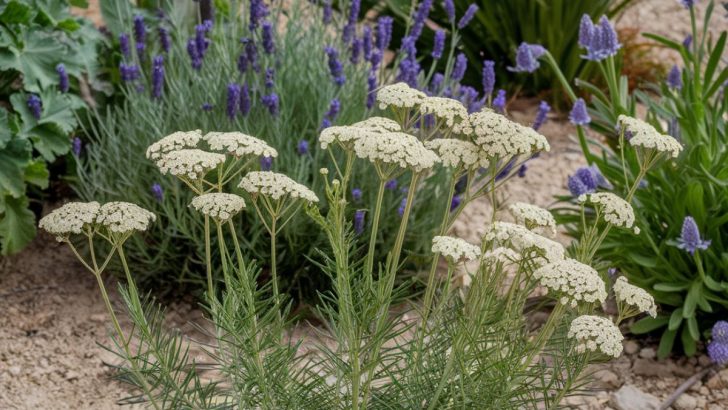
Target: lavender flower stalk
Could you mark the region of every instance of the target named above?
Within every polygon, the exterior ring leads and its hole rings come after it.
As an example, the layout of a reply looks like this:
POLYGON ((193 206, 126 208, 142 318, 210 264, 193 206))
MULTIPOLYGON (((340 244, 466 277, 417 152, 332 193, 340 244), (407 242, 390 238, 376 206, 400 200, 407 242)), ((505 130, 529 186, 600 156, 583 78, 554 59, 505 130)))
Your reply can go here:
POLYGON ((128 34, 126 33, 120 33, 119 38, 120 50, 124 58, 130 58, 131 54, 130 49, 130 39, 128 34))
POLYGON ((162 55, 158 55, 153 58, 152 77, 152 94, 153 98, 157 99, 161 98, 163 90, 165 76, 164 59, 162 55))
POLYGON ((456 16, 454 1, 455 0, 444 0, 443 3, 443 8, 447 16, 448 20, 451 24, 454 24, 456 16))
POLYGON ((372 109, 376 101, 376 89, 378 84, 375 74, 371 73, 370 74, 367 81, 368 87, 368 91, 366 103, 367 109, 372 109))
POLYGON ((495 65, 494 61, 488 60, 483 61, 482 77, 483 91, 485 96, 488 97, 491 95, 494 89, 496 79, 495 76, 494 65, 495 65))
POLYGON ((346 82, 346 77, 343 71, 343 66, 338 58, 338 51, 334 48, 330 46, 325 47, 325 52, 328 58, 328 67, 336 85, 341 86, 346 82))
POLYGON ((262 104, 266 107, 271 115, 276 116, 279 111, 279 96, 275 93, 270 93, 272 94, 262 96, 261 99, 262 104))
POLYGON ((372 36, 372 30, 369 25, 365 25, 362 30, 362 35, 361 40, 363 56, 365 60, 369 60, 371 58, 371 54, 373 49, 372 36))
POLYGON ((446 34, 444 30, 440 29, 435 33, 431 55, 433 59, 440 59, 443 53, 445 45, 446 34))
POLYGON ((547 114, 550 112, 551 108, 547 102, 541 100, 539 107, 534 123, 531 127, 535 130, 538 130, 545 122, 547 118, 547 114))
POLYGON ((59 76, 59 90, 63 93, 68 92, 69 88, 69 78, 64 63, 59 63, 55 69, 59 76))
POLYGON ((459 53, 456 57, 456 59, 451 75, 452 80, 455 82, 460 82, 463 78, 467 68, 467 58, 463 53, 459 53))
POLYGON ((120 70, 120 74, 122 81, 127 82, 132 82, 140 78, 141 74, 139 67, 135 64, 131 64, 121 63, 119 68, 120 70))
POLYGON ((460 30, 464 29, 468 25, 475 15, 479 8, 474 2, 468 8, 459 21, 456 27, 460 30))
POLYGON ((202 66, 202 57, 197 48, 196 44, 195 39, 189 39, 187 43, 187 51, 191 61, 192 69, 199 70, 202 66))
POLYGON ((331 23, 333 13, 331 0, 324 0, 323 5, 323 15, 322 19, 324 24, 327 25, 331 23))
POLYGON ((357 235, 361 235, 364 231, 365 214, 366 210, 356 210, 354 216, 354 230, 356 234, 357 235))
POLYGON ((274 87, 275 85, 275 81, 274 83, 275 77, 275 70, 272 68, 267 68, 265 72, 265 87, 269 89, 274 87))
POLYGON ((262 24, 262 43, 265 53, 269 54, 273 54, 275 51, 274 35, 273 31, 273 27, 272 23, 268 21, 264 21, 262 24))
POLYGON ((411 29, 410 36, 416 39, 420 37, 425 24, 425 21, 429 15, 430 11, 432 7, 433 0, 422 0, 419 4, 415 12, 411 29))
POLYGON ((383 52, 389 45, 391 41, 392 36, 393 24, 394 21, 392 17, 388 16, 383 16, 378 18, 377 23, 377 33, 376 44, 378 49, 383 52))
POLYGON ((143 16, 137 14, 133 18, 133 27, 134 37, 136 44, 136 49, 139 56, 141 58, 145 49, 146 33, 146 28, 143 16))
POLYGON ((171 43, 168 30, 167 29, 163 27, 159 27, 158 31, 160 44, 161 47, 164 52, 168 53, 171 47, 171 43))
POLYGON ((226 112, 229 119, 233 120, 238 112, 239 107, 239 103, 241 95, 241 86, 235 83, 230 83, 227 87, 227 97, 226 112))
POLYGON ((682 80, 682 72, 678 66, 674 65, 668 74, 666 82, 668 86, 672 89, 677 90, 681 89, 683 85, 682 80))
POLYGON ((506 101, 506 94, 505 90, 501 89, 499 90, 498 90, 496 98, 493 101, 493 107, 497 112, 502 113, 505 111, 506 101))

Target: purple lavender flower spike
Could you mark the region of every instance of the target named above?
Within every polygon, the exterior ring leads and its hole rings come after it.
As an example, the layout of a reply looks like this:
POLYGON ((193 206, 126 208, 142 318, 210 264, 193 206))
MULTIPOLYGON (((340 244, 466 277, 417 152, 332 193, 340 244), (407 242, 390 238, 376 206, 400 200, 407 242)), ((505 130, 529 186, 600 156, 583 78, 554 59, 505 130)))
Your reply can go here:
POLYGON ((350 62, 354 65, 358 64, 360 57, 362 53, 362 40, 358 38, 354 38, 351 42, 350 49, 350 62))
POLYGON ((272 169, 272 165, 273 159, 274 158, 265 156, 260 158, 260 167, 262 171, 269 171, 272 169))
POLYGON ((576 100, 569 116, 570 121, 575 125, 582 126, 587 125, 592 121, 588 113, 585 101, 581 98, 576 100))
POLYGON ((120 74, 122 81, 127 82, 132 82, 140 78, 141 74, 139 67, 137 65, 133 64, 120 63, 120 74))
POLYGON ((238 112, 241 93, 241 86, 235 83, 230 83, 227 87, 227 97, 226 112, 229 119, 233 120, 238 112))
POLYGON ((443 0, 443 8, 447 16, 448 20, 451 24, 454 24, 456 16, 455 6, 454 4, 454 0, 443 0))
POLYGON ((680 90, 683 86, 682 79, 682 72, 678 66, 674 65, 668 74, 666 82, 668 86, 672 89, 676 90, 680 90))
POLYGON ((396 190, 398 185, 398 181, 395 179, 391 179, 385 183, 385 189, 392 190, 392 191, 396 190))
POLYGON ((433 59, 440 59, 443 53, 445 45, 446 34, 444 30, 440 29, 435 32, 435 33, 431 55, 433 59))
POLYGON ((378 49, 374 49, 371 53, 369 60, 371 64, 371 71, 373 72, 377 70, 382 60, 382 51, 378 49))
POLYGON ((411 29, 410 36, 416 39, 420 37, 425 24, 425 21, 429 15, 430 11, 432 7, 433 0, 422 0, 419 4, 415 12, 411 29))
POLYGON ((297 147, 297 152, 300 156, 307 155, 309 152, 309 142, 303 139, 298 142, 297 147))
POLYGON ((119 38, 120 50, 124 58, 128 58, 131 56, 130 43, 130 39, 128 34, 126 33, 120 33, 119 38))
POLYGON ((204 57, 209 46, 210 40, 206 38, 206 34, 210 29, 210 25, 202 23, 196 26, 195 29, 196 33, 194 38, 197 51, 201 59, 204 57))
POLYGON ((254 31, 259 25, 261 20, 265 18, 270 12, 265 4, 264 0, 250 0, 250 8, 249 27, 250 31, 254 31))
POLYGON ((340 111, 341 105, 339 98, 335 98, 330 101, 330 102, 328 111, 325 113, 325 117, 331 120, 332 121, 334 121, 338 115, 340 111))
POLYGON ((338 51, 334 48, 330 46, 326 46, 324 50, 328 58, 328 64, 329 70, 334 80, 334 83, 341 86, 345 83, 346 77, 343 71, 343 66, 338 58, 338 51))
POLYGON ((712 339, 717 342, 722 343, 728 344, 728 321, 722 320, 718 320, 713 326, 711 333, 712 339))
POLYGON ((68 92, 69 88, 69 77, 64 64, 59 62, 55 69, 59 77, 59 90, 63 93, 68 92))
POLYGON ((362 30, 361 45, 362 43, 362 51, 364 59, 368 61, 371 57, 372 49, 373 51, 372 35, 372 31, 370 25, 365 25, 362 30))
POLYGON ((273 27, 272 23, 268 21, 264 21, 262 24, 262 42, 263 48, 265 53, 269 54, 273 54, 275 51, 274 35, 273 31, 273 27))
POLYGON ((479 8, 474 2, 468 8, 459 21, 456 27, 460 30, 464 29, 468 25, 475 15, 479 8))
POLYGON ((516 67, 507 67, 507 70, 514 72, 527 72, 532 73, 537 70, 540 66, 538 59, 546 52, 545 48, 539 45, 530 44, 522 42, 517 49, 516 60, 516 67))
POLYGON ((406 197, 401 199, 400 205, 398 209, 398 215, 401 217, 403 217, 405 209, 407 205, 407 199, 406 197))
POLYGON ((163 189, 160 184, 156 183, 153 183, 151 187, 151 191, 153 196, 158 202, 162 202, 164 198, 164 193, 163 189))
POLYGON ((36 120, 40 120, 42 113, 42 101, 38 96, 34 94, 30 94, 27 99, 27 105, 32 115, 36 120))
POLYGON ((450 208, 450 210, 451 212, 457 209, 460 205, 462 201, 461 196, 459 195, 454 195, 451 201, 450 208))
POLYGON ((245 51, 242 51, 238 57, 237 62, 237 68, 240 74, 244 74, 247 72, 248 66, 248 60, 245 51))
POLYGON ((376 44, 378 49, 383 52, 389 45, 391 41, 392 36, 393 24, 394 21, 392 17, 388 16, 383 16, 378 18, 377 23, 377 33, 376 44))
POLYGON ((143 16, 138 14, 133 17, 133 26, 134 38, 137 43, 144 43, 146 39, 146 28, 143 16))
POLYGON ((365 210, 356 210, 354 216, 354 230, 356 234, 357 235, 361 235, 364 231, 365 214, 365 210))
POLYGON ((191 61, 192 69, 199 70, 202 66, 202 57, 198 51, 195 39, 189 39, 187 43, 187 51, 191 61))
POLYGON ((72 141, 72 151, 73 153, 76 157, 80 156, 82 149, 82 142, 80 138, 76 137, 74 137, 72 141))
POLYGON ((324 118, 321 123, 320 127, 318 128, 321 130, 323 130, 332 126, 332 125, 331 121, 327 118, 324 118))
POLYGON ((152 67, 152 94, 153 98, 157 99, 161 98, 163 90, 165 76, 164 59, 162 55, 158 55, 153 58, 152 67))
POLYGON ((249 91, 248 84, 244 83, 241 88, 239 106, 240 111, 243 116, 245 116, 250 112, 251 104, 250 96, 249 91))
POLYGON ((717 341, 713 341, 709 343, 707 348, 708 354, 712 362, 720 366, 728 364, 728 343, 722 343, 717 341))
POLYGON ((356 28, 356 24, 358 20, 358 16, 360 11, 360 0, 352 0, 350 4, 348 20, 342 31, 342 41, 348 45, 352 41, 355 36, 356 28))
POLYGON ((160 44, 161 47, 164 52, 169 52, 169 51, 171 47, 171 43, 168 31, 165 27, 160 27, 158 31, 160 44))
POLYGON ((455 82, 460 82, 464 76, 465 72, 467 68, 467 58, 463 53, 459 53, 456 58, 456 59, 451 76, 451 79, 455 82))
POLYGON ((687 216, 684 220, 680 236, 677 240, 677 247, 688 252, 692 255, 698 250, 705 250, 710 246, 711 242, 710 240, 705 240, 701 239, 699 230, 696 221, 691 216, 687 216))
POLYGON ((490 60, 483 61, 482 77, 483 91, 485 96, 487 97, 491 95, 494 89, 495 83, 495 73, 494 68, 495 62, 490 60))
POLYGON ((501 89, 499 89, 497 93, 496 97, 493 101, 492 105, 495 110, 496 111, 500 113, 504 113, 506 104, 506 94, 505 90, 501 89))
POLYGON ((263 104, 268 110, 271 115, 277 116, 279 112, 279 96, 275 93, 270 93, 272 94, 261 96, 261 100, 263 104))
POLYGON ((362 194, 362 190, 359 188, 353 188, 351 192, 352 200, 356 203, 357 203, 361 202, 363 193, 362 194))
POLYGON ((538 130, 545 122, 547 118, 547 114, 550 112, 551 108, 547 102, 541 100, 539 107, 534 123, 531 127, 535 130, 538 130))
POLYGON ((684 39, 682 43, 683 47, 688 51, 689 51, 692 43, 693 38, 691 34, 688 34, 684 39))
POLYGON ((434 74, 430 83, 430 88, 433 93, 433 94, 437 94, 440 90, 441 87, 444 82, 444 76, 442 73, 438 72, 434 74))
POLYGON ((211 111, 214 107, 215 106, 208 102, 206 102, 201 105, 201 109, 206 112, 207 112, 211 111))
POLYGON ((275 85, 274 78, 275 80, 275 70, 272 68, 267 68, 265 72, 265 83, 264 83, 266 88, 273 88, 275 85))
POLYGON ((376 76, 372 72, 369 76, 367 81, 368 85, 368 91, 366 103, 367 109, 371 109, 375 105, 376 99, 376 89, 378 84, 376 76))
POLYGON ((244 49, 248 61, 248 65, 250 66, 257 72, 261 69, 258 65, 258 51, 257 47, 255 43, 251 38, 251 40, 245 39, 245 45, 244 49))
POLYGON ((324 25, 327 25, 331 23, 333 13, 331 0, 324 0, 323 5, 323 17, 322 17, 324 25))

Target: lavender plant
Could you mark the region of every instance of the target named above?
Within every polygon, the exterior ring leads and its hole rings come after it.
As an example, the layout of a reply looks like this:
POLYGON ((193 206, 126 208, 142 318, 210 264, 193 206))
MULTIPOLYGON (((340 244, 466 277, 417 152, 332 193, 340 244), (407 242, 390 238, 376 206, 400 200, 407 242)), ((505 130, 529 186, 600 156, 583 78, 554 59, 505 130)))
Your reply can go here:
MULTIPOLYGON (((567 182, 573 198, 561 198, 568 203, 583 195, 591 197, 614 193, 636 206, 634 224, 642 229, 639 236, 616 230, 595 238, 581 221, 601 214, 598 207, 587 213, 577 207, 566 207, 559 211, 560 221, 566 223, 574 236, 591 238, 602 245, 600 249, 605 261, 635 283, 646 288, 661 306, 661 313, 655 318, 645 318, 631 327, 634 333, 643 333, 663 329, 658 354, 663 357, 671 352, 678 338, 684 352, 692 356, 711 323, 725 315, 728 295, 725 258, 721 256, 724 241, 726 200, 723 195, 725 174, 725 113, 728 102, 724 89, 728 76, 728 70, 721 59, 725 49, 726 37, 725 30, 714 43, 708 32, 713 10, 713 1, 708 4, 703 21, 704 29, 698 32, 696 11, 693 2, 685 2, 693 33, 681 42, 649 34, 644 35, 667 46, 681 56, 683 67, 672 69, 664 84, 652 86, 652 95, 639 91, 629 94, 628 79, 618 73, 619 40, 605 17, 595 23, 586 15, 582 20, 579 43, 584 49, 584 58, 598 66, 608 87, 603 91, 583 81, 576 84, 591 94, 589 103, 577 98, 565 78, 561 78, 574 103, 570 118, 576 126, 581 147, 589 166, 578 170, 567 182), (584 127, 590 127, 606 136, 606 145, 587 138, 584 127), (634 118, 638 103, 648 108, 645 121, 634 118)), ((558 75, 560 69, 547 52, 543 58, 558 75)))
MULTIPOLYGON (((112 349, 123 361, 120 377, 140 390, 138 398, 154 408, 430 408, 480 406, 487 408, 553 408, 584 383, 583 371, 589 363, 621 355, 620 322, 636 315, 656 312, 651 296, 622 279, 614 289, 620 316, 610 319, 599 308, 608 295, 604 280, 589 264, 598 245, 582 238, 584 253, 571 260, 562 245, 540 234, 554 235, 556 222, 548 211, 529 204, 515 203, 508 208, 516 223, 502 222, 497 205, 479 245, 446 235, 457 215, 477 197, 494 197, 499 186, 517 173, 504 170, 550 148, 544 136, 486 108, 470 115, 463 104, 453 99, 429 96, 401 82, 378 90, 375 102, 389 115, 322 130, 318 139, 320 148, 332 154, 332 163, 321 171, 327 208, 319 207, 320 198, 308 187, 279 172, 258 170, 260 155, 275 156, 281 149, 241 132, 175 132, 149 145, 145 156, 163 174, 170 174, 194 195, 190 205, 204 225, 204 253, 207 278, 206 305, 214 342, 208 347, 203 379, 202 364, 189 357, 190 340, 164 329, 162 310, 139 293, 123 251, 134 232, 147 230, 157 217, 141 207, 125 202, 67 204, 42 219, 40 226, 70 245, 83 264, 96 276, 114 328, 112 349), (324 325, 317 329, 321 342, 303 341, 288 331, 288 295, 281 291, 275 274, 261 282, 257 262, 246 256, 246 244, 236 226, 251 208, 266 227, 272 249, 283 225, 291 223, 301 208, 328 240, 314 260, 328 274, 332 290, 322 292, 317 314, 324 325), (395 309, 404 288, 396 283, 407 251, 405 238, 421 188, 444 167, 447 177, 439 188, 447 192, 437 234, 431 240, 432 268, 425 273, 427 285, 423 304, 409 303, 395 309), (352 187, 355 168, 366 167, 378 178, 377 199, 367 211, 370 236, 360 235, 347 209, 361 198, 352 187), (377 242, 387 183, 395 177, 409 187, 393 245, 377 242), (133 327, 125 330, 120 325, 101 278, 111 259, 118 256, 126 274, 120 292, 133 327), (538 287, 547 293, 543 300, 553 307, 546 322, 532 330, 530 297, 538 287), (80 255, 71 237, 84 236, 91 250, 89 258, 80 255), (464 176, 468 177, 459 202, 450 212, 456 184, 464 176), (97 253, 96 242, 107 241, 107 256, 97 253), (381 262, 372 257, 381 246, 388 257, 381 262), (448 269, 437 270, 441 257, 448 269)), ((615 196, 594 194, 587 200, 602 207, 601 217, 592 227, 596 236, 612 227, 632 229, 633 209, 615 196)), ((271 251, 270 267, 275 273, 277 260, 271 251)))

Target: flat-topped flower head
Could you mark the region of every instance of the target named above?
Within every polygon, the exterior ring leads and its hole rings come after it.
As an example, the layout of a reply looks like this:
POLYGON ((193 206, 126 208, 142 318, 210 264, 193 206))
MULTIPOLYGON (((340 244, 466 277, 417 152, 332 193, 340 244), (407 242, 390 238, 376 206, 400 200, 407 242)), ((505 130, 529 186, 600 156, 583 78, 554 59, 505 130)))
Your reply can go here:
POLYGON ((422 103, 426 96, 424 93, 411 87, 403 81, 395 84, 389 85, 382 88, 377 92, 377 100, 380 109, 385 109, 390 106, 398 108, 412 108, 422 103))
POLYGON ((126 202, 109 202, 100 207, 96 221, 100 225, 104 226, 112 232, 117 233, 129 233, 133 231, 145 231, 151 223, 156 220, 156 215, 151 212, 132 203, 126 202))
POLYGON ((221 222, 226 222, 245 208, 245 202, 243 198, 235 194, 223 193, 207 193, 193 198, 191 205, 195 209, 205 215, 213 218, 221 222))
POLYGON ((613 285, 613 289, 617 302, 625 304, 637 308, 639 312, 646 313, 653 317, 656 317, 656 306, 653 297, 645 290, 629 283, 626 277, 620 276, 613 285))
POLYGON ((573 307, 577 306, 579 302, 593 303, 596 302, 604 302, 607 296, 605 285, 596 270, 589 266, 572 259, 565 259, 560 261, 547 264, 534 271, 533 276, 543 286, 550 292, 555 293, 559 303, 573 307))
POLYGON ((522 259, 522 255, 512 249, 504 247, 498 247, 491 250, 485 252, 484 257, 485 259, 489 259, 496 262, 500 262, 504 264, 508 264, 517 262, 522 259))
POLYGON ((623 349, 622 342, 624 338, 619 329, 612 321, 604 317, 589 315, 584 315, 576 318, 571 323, 567 336, 569 338, 574 339, 579 343, 576 347, 577 352, 581 353, 598 351, 608 356, 619 357, 623 349))
POLYGON ((54 210, 44 217, 40 219, 39 224, 40 228, 56 236, 57 241, 62 241, 72 234, 79 234, 83 232, 84 228, 94 223, 98 214, 100 206, 99 202, 70 202, 54 210))
POLYGON ((221 152, 226 152, 237 157, 249 155, 270 157, 275 158, 278 154, 276 150, 268 145, 264 140, 238 132, 211 132, 206 134, 203 138, 209 145, 211 150, 221 152))
POLYGON ((472 131, 469 121, 469 114, 467 108, 459 101, 454 99, 441 97, 426 97, 420 104, 421 111, 425 114, 432 114, 436 119, 444 121, 446 126, 456 133, 461 134, 470 134, 472 131))
POLYGON ((355 141, 366 136, 372 132, 370 129, 356 126, 331 126, 322 130, 319 139, 319 143, 322 149, 327 149, 329 145, 337 142, 346 148, 350 149, 355 141))
POLYGON ((612 193, 604 192, 600 192, 586 195, 582 195, 578 197, 579 202, 589 202, 600 211, 602 218, 608 223, 617 227, 621 227, 634 230, 635 234, 639 234, 639 228, 634 226, 635 218, 633 209, 631 205, 620 197, 612 193))
POLYGON ((376 117, 371 117, 359 122, 352 124, 352 127, 362 128, 368 130, 366 131, 381 133, 393 132, 397 132, 402 131, 400 125, 395 121, 391 119, 383 117, 375 116, 376 117))
POLYGON ((290 197, 296 199, 302 199, 309 202, 318 202, 319 200, 315 193, 305 186, 282 174, 269 171, 255 171, 247 173, 238 186, 252 195, 264 195, 276 200, 286 197, 290 197))
POLYGON ((432 241, 432 252, 441 254, 445 257, 452 263, 457 263, 461 261, 472 261, 477 259, 481 253, 479 247, 473 245, 462 239, 446 236, 435 236, 432 241))
POLYGON ((556 223, 554 217, 549 211, 534 205, 521 202, 517 202, 509 205, 509 212, 514 218, 517 223, 526 227, 530 230, 541 233, 542 232, 546 232, 553 238, 556 234, 556 223))
POLYGON ((169 173, 174 176, 185 177, 191 180, 196 180, 202 177, 209 171, 224 163, 226 158, 224 154, 214 153, 207 152, 199 149, 181 149, 183 150, 172 151, 163 155, 156 162, 157 166, 163 174, 169 173))
POLYGON ((486 241, 492 241, 495 246, 506 246, 518 252, 524 257, 531 258, 539 265, 546 263, 560 261, 564 259, 565 249, 561 244, 537 234, 531 231, 524 226, 506 222, 497 221, 487 227, 483 239, 486 241))
POLYGON ((357 157, 368 160, 374 163, 382 163, 398 165, 399 167, 411 169, 416 172, 431 168, 437 163, 440 162, 440 158, 432 151, 426 148, 423 143, 413 136, 402 132, 391 132, 393 133, 371 134, 364 138, 357 139, 354 144, 354 151, 357 157))
POLYGON ((646 149, 653 149, 659 152, 669 153, 674 159, 679 155, 683 148, 681 144, 676 139, 669 135, 659 133, 653 126, 641 120, 620 114, 618 121, 631 135, 629 142, 633 147, 640 147, 646 149))
POLYGON ((436 139, 426 142, 425 146, 438 154, 441 159, 444 166, 454 168, 461 167, 467 169, 474 167, 474 166, 488 168, 489 162, 487 158, 476 145, 470 142, 456 139, 446 139, 436 139))
POLYGON ((528 155, 540 151, 549 151, 550 147, 545 137, 529 127, 526 127, 509 120, 504 116, 488 110, 484 110, 470 115, 470 122, 473 128, 474 142, 491 157, 506 158, 521 155, 528 155))
POLYGON ((177 131, 159 140, 148 147, 146 153, 146 158, 153 160, 157 160, 167 153, 187 148, 195 148, 202 137, 201 130, 195 130, 193 131, 177 131))

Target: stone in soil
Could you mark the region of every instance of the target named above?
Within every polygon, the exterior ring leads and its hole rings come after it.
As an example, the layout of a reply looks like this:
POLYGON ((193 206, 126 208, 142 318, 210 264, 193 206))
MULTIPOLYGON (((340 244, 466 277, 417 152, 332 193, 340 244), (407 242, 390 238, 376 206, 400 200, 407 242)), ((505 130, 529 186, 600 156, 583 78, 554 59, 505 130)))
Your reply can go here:
POLYGON ((609 404, 617 410, 657 410, 660 405, 660 400, 656 397, 648 393, 644 392, 632 385, 625 385, 611 395, 609 404))

